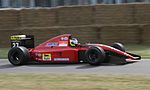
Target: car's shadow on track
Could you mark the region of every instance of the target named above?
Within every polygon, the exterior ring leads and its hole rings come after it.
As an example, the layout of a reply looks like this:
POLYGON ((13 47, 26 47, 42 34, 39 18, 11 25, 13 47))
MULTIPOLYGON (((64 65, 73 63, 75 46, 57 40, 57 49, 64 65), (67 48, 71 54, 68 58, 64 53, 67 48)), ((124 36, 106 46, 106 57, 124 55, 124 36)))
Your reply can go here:
POLYGON ((35 62, 31 62, 29 63, 25 66, 32 67, 63 67, 70 66, 77 65, 79 64, 73 63, 39 63, 35 62))
POLYGON ((77 69, 84 69, 95 68, 103 66, 118 66, 116 65, 107 63, 103 63, 103 64, 97 66, 93 66, 88 64, 86 64, 76 68, 77 69))
POLYGON ((133 62, 132 63, 120 64, 104 63, 102 63, 102 64, 98 66, 94 66, 90 65, 87 63, 30 63, 27 65, 25 66, 32 67, 61 67, 74 66, 77 68, 75 69, 84 69, 95 68, 103 66, 123 66, 128 64, 132 64, 133 62))
POLYGON ((84 69, 95 68, 105 66, 122 66, 134 63, 136 62, 131 62, 129 63, 123 64, 119 64, 107 63, 102 63, 102 64, 98 66, 94 66, 87 64, 81 66, 76 68, 77 69, 84 69))
MULTIPOLYGON (((132 64, 133 63, 122 64, 118 65, 110 63, 102 63, 101 65, 97 66, 93 66, 86 63, 40 63, 32 62, 30 63, 29 63, 25 65, 22 66, 27 67, 63 67, 72 66, 76 68, 77 69, 84 69, 95 68, 105 66, 123 66, 128 64, 132 64)), ((23 67, 21 66, 14 66, 11 64, 6 64, 4 65, 0 65, 0 69, 14 68, 19 67, 23 67)))
POLYGON ((25 66, 32 67, 57 67, 55 68, 60 67, 68 67, 66 66, 70 67, 71 66, 76 68, 74 69, 84 69, 95 68, 99 66, 93 66, 86 63, 42 63, 34 64, 36 63, 31 63, 25 66))
POLYGON ((62 63, 64 64, 57 64, 59 63, 56 64, 52 63, 54 64, 48 63, 27 63, 29 64, 19 66, 15 66, 11 64, 8 64, 0 65, 0 69, 5 69, 12 68, 25 67, 64 67, 68 66, 79 65, 77 64, 68 64, 62 63))
MULTIPOLYGON (((86 68, 91 68, 98 67, 98 66, 94 66, 90 65, 87 63, 41 63, 35 62, 31 62, 26 65, 24 66, 37 67, 59 67, 72 66, 78 66, 82 67, 82 66, 86 68)), ((104 63, 100 65, 99 66, 116 66, 111 64, 106 63, 104 63)))
POLYGON ((6 65, 1 65, 0 68, 1 69, 14 68, 16 67, 10 64, 4 64, 6 65))

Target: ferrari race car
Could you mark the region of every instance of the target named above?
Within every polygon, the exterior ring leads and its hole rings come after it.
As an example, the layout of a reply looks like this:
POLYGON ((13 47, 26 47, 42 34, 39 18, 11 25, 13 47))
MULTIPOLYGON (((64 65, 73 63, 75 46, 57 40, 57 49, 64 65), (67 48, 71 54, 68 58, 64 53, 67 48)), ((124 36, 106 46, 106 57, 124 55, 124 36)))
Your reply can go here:
POLYGON ((99 65, 104 62, 107 63, 111 62, 112 61, 119 61, 119 63, 124 64, 128 62, 136 61, 141 59, 141 56, 126 52, 124 46, 120 43, 113 43, 112 45, 96 44, 89 44, 91 43, 83 44, 79 44, 77 39, 71 37, 71 34, 62 34, 64 35, 60 35, 48 40, 45 42, 35 47, 34 46, 34 36, 32 35, 15 35, 11 36, 11 48, 8 53, 8 59, 10 63, 16 66, 21 65, 27 64, 30 61, 44 62, 51 63, 78 63, 85 62, 90 64, 91 65, 99 65))

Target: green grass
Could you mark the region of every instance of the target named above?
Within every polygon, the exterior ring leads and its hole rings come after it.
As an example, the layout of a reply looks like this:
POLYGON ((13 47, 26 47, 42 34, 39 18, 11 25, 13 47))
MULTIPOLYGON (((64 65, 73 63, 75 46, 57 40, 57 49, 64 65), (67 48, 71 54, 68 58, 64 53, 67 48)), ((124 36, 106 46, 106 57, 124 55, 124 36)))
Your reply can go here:
POLYGON ((142 56, 142 58, 150 58, 150 45, 144 45, 138 44, 140 45, 134 44, 136 45, 125 45, 127 51, 133 53, 137 54, 142 56))
MULTIPOLYGON (((150 88, 150 76, 148 75, 122 75, 102 74, 83 74, 85 73, 79 74, 60 74, 62 73, 56 74, 27 74, 21 73, 23 74, 15 73, 0 73, 0 90, 149 90, 150 88)), ((125 44, 127 51, 141 55, 144 57, 146 56, 149 57, 150 55, 150 49, 149 45, 126 45, 125 44)), ((0 58, 7 58, 7 54, 9 49, 5 48, 0 48, 0 58)))
POLYGON ((1 90, 149 90, 150 88, 150 78, 149 76, 135 75, 107 75, 89 74, 0 74, 0 84, 1 90))
MULTIPOLYGON (((146 45, 136 44, 132 45, 134 44, 130 45, 125 45, 126 50, 129 52, 134 53, 140 55, 144 58, 150 58, 150 45, 146 45)), ((7 48, 0 48, 0 59, 5 58, 7 58, 7 54, 9 49, 7 48)))
POLYGON ((8 55, 9 48, 0 48, 0 59, 4 59, 7 58, 7 53, 8 55))

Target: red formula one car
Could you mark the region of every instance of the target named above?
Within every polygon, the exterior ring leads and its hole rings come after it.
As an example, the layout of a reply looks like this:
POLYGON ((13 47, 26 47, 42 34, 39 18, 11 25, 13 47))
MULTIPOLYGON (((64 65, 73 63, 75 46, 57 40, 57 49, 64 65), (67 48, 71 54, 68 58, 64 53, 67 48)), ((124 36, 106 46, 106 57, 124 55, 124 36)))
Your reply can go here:
POLYGON ((73 63, 86 62, 90 64, 91 65, 99 65, 104 62, 106 62, 117 61, 125 63, 129 61, 141 60, 140 59, 142 58, 138 55, 137 55, 126 52, 122 44, 120 43, 115 43, 109 46, 110 45, 98 44, 79 44, 77 39, 71 37, 71 34, 63 34, 65 35, 60 35, 53 38, 35 47, 34 46, 34 39, 33 35, 15 35, 11 36, 11 44, 12 48, 10 50, 8 54, 8 58, 11 64, 16 65, 21 65, 25 64, 30 61, 34 60, 35 61, 41 62, 56 63, 73 63))

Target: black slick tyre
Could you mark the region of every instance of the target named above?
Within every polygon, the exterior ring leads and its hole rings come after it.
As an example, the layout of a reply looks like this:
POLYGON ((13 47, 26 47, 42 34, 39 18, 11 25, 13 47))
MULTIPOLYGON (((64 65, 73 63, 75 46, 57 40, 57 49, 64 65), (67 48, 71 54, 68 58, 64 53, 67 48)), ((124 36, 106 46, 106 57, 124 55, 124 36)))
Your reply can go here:
POLYGON ((125 52, 125 49, 123 44, 121 43, 113 43, 111 46, 115 48, 125 52))
POLYGON ((23 47, 13 47, 15 48, 11 48, 8 53, 8 59, 11 64, 17 66, 22 65, 27 63, 30 57, 29 53, 27 48, 23 47))
POLYGON ((105 52, 102 48, 94 46, 90 47, 85 53, 85 54, 87 62, 91 65, 97 66, 101 64, 105 59, 105 52))

